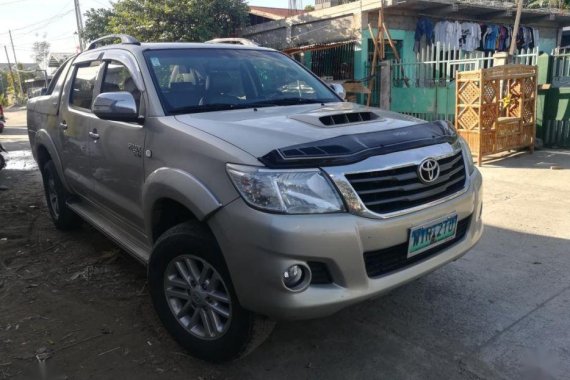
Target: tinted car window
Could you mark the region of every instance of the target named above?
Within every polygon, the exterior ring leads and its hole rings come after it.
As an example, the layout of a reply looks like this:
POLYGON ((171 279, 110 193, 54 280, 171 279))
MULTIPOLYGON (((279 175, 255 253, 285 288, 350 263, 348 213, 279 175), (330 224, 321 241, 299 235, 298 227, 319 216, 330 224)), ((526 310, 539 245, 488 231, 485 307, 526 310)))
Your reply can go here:
POLYGON ((58 83, 58 82, 63 71, 66 66, 67 62, 62 65, 59 68, 51 80, 48 86, 46 91, 46 95, 51 95, 55 87, 56 83, 58 83))
POLYGON ((101 89, 101 93, 126 91, 131 93, 135 99, 138 109, 139 107, 141 93, 136 86, 131 73, 125 65, 117 61, 111 61, 106 66, 105 72, 101 89))
POLYGON ((281 106, 297 104, 337 102, 341 100, 324 84, 303 67, 288 57, 278 52, 258 50, 212 48, 204 49, 188 49, 148 50, 145 54, 154 83, 166 112, 171 114, 213 111, 242 108, 268 106, 281 106))
POLYGON ((76 107, 87 109, 91 109, 91 105, 93 100, 93 95, 96 81, 100 66, 100 62, 92 62, 90 65, 78 67, 76 70, 73 82, 71 95, 70 104, 76 107))

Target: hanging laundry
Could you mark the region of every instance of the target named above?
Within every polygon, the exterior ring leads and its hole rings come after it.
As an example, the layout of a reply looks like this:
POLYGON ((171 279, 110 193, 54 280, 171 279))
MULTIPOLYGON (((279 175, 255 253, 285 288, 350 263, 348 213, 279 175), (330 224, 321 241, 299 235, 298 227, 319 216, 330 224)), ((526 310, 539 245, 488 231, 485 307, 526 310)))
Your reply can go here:
POLYGON ((473 51, 479 48, 481 37, 481 29, 479 24, 469 22, 465 22, 461 24, 460 48, 465 51, 473 51))
POLYGON ((505 51, 506 41, 508 34, 507 29, 506 27, 501 25, 501 26, 497 27, 499 28, 498 41, 498 46, 497 50, 500 51, 505 51))
POLYGON ((431 20, 425 17, 422 17, 417 21, 415 33, 414 39, 415 37, 414 51, 419 53, 421 44, 422 37, 425 36, 426 45, 429 46, 433 43, 434 33, 434 28, 433 24, 431 20))
POLYGON ((496 50, 497 39, 498 35, 498 26, 496 25, 489 25, 487 28, 485 36, 483 38, 485 42, 484 45, 484 50, 492 51, 496 50))
POLYGON ((456 21, 452 22, 448 21, 441 21, 436 24, 434 30, 434 36, 435 42, 439 42, 441 44, 446 48, 449 47, 452 49, 460 49, 460 41, 462 34, 462 28, 460 23, 456 21))
MULTIPOLYGON (((420 42, 425 35, 426 39, 426 44, 437 43, 441 44, 444 49, 450 48, 456 50, 460 49, 467 52, 477 50, 490 51, 508 51, 512 43, 512 38, 514 33, 512 25, 505 25, 465 22, 460 23, 457 21, 439 21, 434 25, 428 18, 422 17, 417 21, 416 29, 414 51, 418 52, 420 49, 420 42)), ((520 26, 515 43, 518 49, 530 49, 539 46, 539 32, 537 28, 524 26, 520 26)))

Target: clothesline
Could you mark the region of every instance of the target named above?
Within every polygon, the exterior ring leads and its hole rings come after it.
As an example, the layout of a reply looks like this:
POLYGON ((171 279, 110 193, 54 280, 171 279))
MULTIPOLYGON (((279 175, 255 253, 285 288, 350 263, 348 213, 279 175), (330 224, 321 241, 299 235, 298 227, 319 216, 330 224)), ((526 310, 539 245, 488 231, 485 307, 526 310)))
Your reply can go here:
MULTIPOLYGON (((416 13, 416 15, 425 17, 438 20, 447 21, 452 21, 469 22, 476 23, 497 24, 501 24, 505 25, 510 23, 500 22, 493 22, 479 19, 469 18, 452 18, 444 16, 440 16, 432 14, 422 13, 416 13)), ((528 28, 528 25, 524 25, 521 21, 520 26, 527 26, 528 28)), ((514 22, 513 20, 513 24, 514 26, 514 22)))
MULTIPOLYGON (((512 38, 514 34, 513 26, 508 24, 503 24, 479 22, 461 22, 458 20, 451 20, 442 18, 434 24, 430 17, 421 16, 416 22, 414 52, 420 52, 422 40, 425 36, 425 44, 429 46, 436 42, 449 46, 456 50, 462 50, 468 52, 477 50, 482 51, 507 51, 512 43, 512 38)), ((539 38, 539 30, 534 28, 525 26, 520 26, 517 35, 516 44, 518 48, 531 48, 538 46, 539 38)))

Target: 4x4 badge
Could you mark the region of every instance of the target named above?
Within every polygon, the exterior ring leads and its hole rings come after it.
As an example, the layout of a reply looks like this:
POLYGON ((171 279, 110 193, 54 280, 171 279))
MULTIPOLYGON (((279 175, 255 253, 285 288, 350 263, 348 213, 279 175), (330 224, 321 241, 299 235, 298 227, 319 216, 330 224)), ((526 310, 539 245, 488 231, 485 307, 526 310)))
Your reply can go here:
POLYGON ((421 162, 417 169, 419 178, 422 183, 428 184, 433 182, 437 180, 440 174, 440 167, 438 162, 435 159, 429 158, 421 162))
POLYGON ((141 146, 135 144, 129 143, 128 145, 128 149, 132 152, 135 157, 142 157, 142 150, 143 150, 141 146))

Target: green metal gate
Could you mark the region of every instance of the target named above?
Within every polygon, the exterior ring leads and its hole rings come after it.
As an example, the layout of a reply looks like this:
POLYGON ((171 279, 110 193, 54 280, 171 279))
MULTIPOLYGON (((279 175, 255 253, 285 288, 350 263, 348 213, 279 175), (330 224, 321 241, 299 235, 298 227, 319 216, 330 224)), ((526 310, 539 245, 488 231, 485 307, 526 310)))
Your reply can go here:
MULTIPOLYGON (((391 61, 391 110, 430 121, 437 120, 454 120, 455 104, 455 72, 460 71, 469 71, 492 67, 494 62, 493 54, 489 52, 474 52, 468 53, 438 44, 436 44, 418 53, 415 62, 405 62, 391 61)), ((515 58, 515 62, 523 64, 536 64, 538 55, 538 48, 519 51, 515 58)), ((379 105, 379 77, 377 77, 378 84, 374 89, 372 105, 379 105)))

